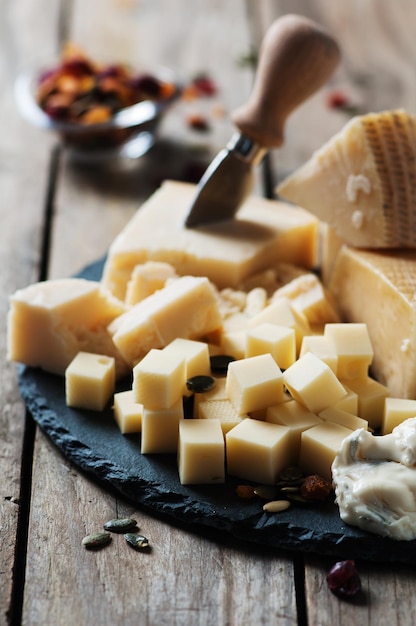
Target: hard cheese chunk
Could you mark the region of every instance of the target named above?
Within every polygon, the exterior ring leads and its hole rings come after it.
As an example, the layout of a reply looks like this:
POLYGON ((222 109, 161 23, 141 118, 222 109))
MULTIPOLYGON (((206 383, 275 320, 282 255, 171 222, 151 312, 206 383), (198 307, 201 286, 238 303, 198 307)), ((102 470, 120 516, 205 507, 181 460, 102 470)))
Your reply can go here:
POLYGON ((133 390, 135 400, 150 409, 165 409, 169 408, 182 398, 182 394, 185 380, 185 360, 181 355, 166 353, 162 350, 152 349, 147 354, 133 369, 133 390))
POLYGON ((395 110, 355 117, 336 135, 312 156, 310 160, 281 184, 277 190, 281 196, 309 210, 335 229, 344 240, 352 246, 372 248, 416 248, 416 215, 414 209, 416 201, 416 188, 413 182, 416 176, 416 118, 402 110, 395 110))
POLYGON ((327 421, 302 432, 301 438, 300 465, 303 471, 307 474, 317 474, 328 480, 331 480, 331 467, 336 455, 340 450, 344 438, 351 434, 353 431, 341 425, 327 421))
POLYGON ((385 399, 384 407, 384 411, 382 423, 382 433, 383 435, 391 433, 394 428, 406 420, 411 418, 416 417, 416 400, 389 397, 385 399))
POLYGON ((36 283, 14 293, 10 299, 10 308, 8 313, 7 358, 34 367, 39 367, 52 373, 63 375, 69 364, 79 351, 98 353, 114 357, 116 362, 116 373, 118 378, 128 372, 127 365, 112 341, 106 327, 126 310, 124 305, 112 296, 96 282, 75 278, 67 278, 36 283))
POLYGON ((115 363, 114 358, 101 355, 84 352, 79 352, 66 369, 65 376, 65 382, 66 404, 70 407, 100 411, 104 409, 107 403, 114 392, 115 382, 115 363))
POLYGON ((250 418, 246 418, 226 434, 226 448, 227 470, 229 474, 258 483, 275 484, 281 470, 288 466, 290 459, 291 442, 290 429, 284 426, 261 421, 250 418))
POLYGON ((379 382, 387 386, 391 396, 416 399, 416 311, 414 303, 416 288, 416 253, 394 253, 357 250, 344 246, 338 255, 329 285, 336 298, 344 321, 366 323, 374 353, 372 372, 379 382))
POLYGON ((135 401, 133 389, 130 389, 125 391, 121 391, 114 394, 114 401, 113 410, 114 418, 122 434, 128 434, 141 432, 142 422, 143 405, 135 401))
POLYGON ((283 401, 283 381, 282 372, 270 354, 266 354, 235 361, 229 363, 226 383, 226 387, 227 393, 234 407, 238 414, 243 414, 263 409, 270 405, 276 404, 283 401))
POLYGON ((361 378, 367 378, 370 366, 372 362, 374 354, 366 324, 360 323, 333 323, 325 325, 324 335, 333 343, 337 357, 337 376, 342 379, 361 378))
POLYGON ((171 263, 179 274, 206 276, 220 287, 235 286, 248 276, 281 260, 308 267, 314 267, 316 263, 316 252, 318 220, 302 209, 283 203, 250 196, 239 210, 235 219, 192 229, 184 226, 196 189, 196 185, 166 181, 139 210, 111 245, 103 275, 104 284, 118 297, 123 299, 134 267, 147 261, 158 261, 171 263))
POLYGON ((160 409, 153 409, 143 406, 142 420, 141 451, 142 454, 161 453, 176 453, 178 448, 179 430, 179 423, 184 417, 182 400, 178 399, 173 405, 168 408, 160 409))
POLYGON ((208 333, 217 329, 221 324, 221 320, 214 288, 206 277, 183 276, 179 278, 134 306, 128 311, 115 320, 109 327, 114 343, 127 362, 133 366, 143 358, 151 348, 162 348, 178 337, 192 339, 201 337, 208 333))
POLYGON ((179 436, 178 459, 180 483, 185 484, 200 484, 221 483, 225 482, 225 447, 223 434, 219 421, 214 419, 206 420, 202 419, 180 420, 179 429, 179 436))

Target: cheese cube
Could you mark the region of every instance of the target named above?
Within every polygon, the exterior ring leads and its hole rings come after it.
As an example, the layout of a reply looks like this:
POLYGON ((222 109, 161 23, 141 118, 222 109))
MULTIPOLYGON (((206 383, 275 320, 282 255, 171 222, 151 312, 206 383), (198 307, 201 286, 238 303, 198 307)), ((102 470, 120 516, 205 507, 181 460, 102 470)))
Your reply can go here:
POLYGON ((337 366, 338 358, 334 346, 327 336, 321 335, 307 335, 303 337, 299 356, 302 356, 308 352, 313 353, 329 366, 334 373, 337 374, 337 366))
POLYGON ((185 221, 196 191, 196 185, 166 180, 161 186, 137 212, 111 245, 103 273, 103 282, 119 299, 124 299, 126 285, 135 266, 150 260, 171 263, 180 275, 206 276, 220 288, 238 285, 245 278, 279 261, 283 261, 310 268, 316 266, 317 254, 317 237, 319 222, 314 216, 300 208, 284 203, 251 196, 241 206, 234 219, 192 228, 185 227, 185 221))
POLYGON ((391 433, 393 429, 407 419, 412 418, 416 416, 416 400, 397 398, 387 397, 385 400, 384 411, 381 431, 383 435, 391 433))
POLYGON ((179 421, 184 418, 182 400, 178 400, 175 404, 168 408, 164 409, 151 409, 145 406, 143 407, 142 420, 141 449, 141 454, 164 453, 176 453, 178 448, 179 428, 179 421))
POLYGON ((165 409, 170 407, 182 398, 182 394, 185 382, 185 359, 181 356, 175 353, 166 353, 162 350, 153 349, 133 368, 133 389, 136 402, 143 404, 146 408, 153 409, 165 409))
POLYGON ((282 372, 270 354, 266 354, 231 362, 228 367, 228 371, 226 381, 226 387, 227 393, 236 410, 240 414, 247 413, 265 408, 270 405, 276 404, 283 401, 283 381, 282 372))
POLYGON ((79 352, 75 358, 70 363, 65 372, 65 382, 66 404, 70 407, 100 411, 104 409, 107 403, 114 392, 115 382, 115 363, 114 358, 106 356, 84 352, 79 352))
POLYGON ((369 369, 374 355, 366 324, 360 323, 334 323, 325 325, 324 335, 333 343, 337 357, 337 375, 340 379, 363 378, 367 378, 369 369))
POLYGON ((330 421, 338 424, 347 428, 351 430, 355 430, 361 428, 368 431, 368 422, 361 418, 348 412, 333 406, 332 406, 325 409, 319 413, 319 417, 325 421, 330 421))
POLYGON ((271 323, 294 329, 296 340, 296 349, 298 354, 300 349, 303 337, 305 335, 311 334, 311 330, 307 318, 293 307, 287 298, 279 298, 266 307, 249 321, 249 327, 254 328, 265 322, 271 323))
POLYGON ((39 367, 49 372, 64 376, 66 368, 79 351, 103 354, 114 357, 116 362, 116 372, 118 379, 128 373, 128 366, 113 343, 107 331, 107 326, 116 318, 126 311, 124 304, 117 300, 96 282, 78 278, 68 278, 39 282, 17 291, 10 297, 10 307, 7 318, 7 359, 20 362, 32 367, 39 367))
POLYGON ((264 323, 246 332, 246 344, 245 357, 257 356, 269 352, 281 369, 287 369, 296 359, 296 341, 294 329, 270 323, 264 323))
POLYGON ((283 373, 283 381, 293 398, 305 405, 310 411, 317 414, 324 409, 340 400, 347 395, 347 392, 328 365, 315 355, 309 352, 301 357, 283 373))
POLYGON ((347 395, 339 401, 332 405, 335 408, 337 408, 352 414, 354 415, 358 415, 358 395, 353 391, 349 389, 346 389, 347 395))
POLYGON ((342 442, 346 436, 350 435, 353 431, 343 426, 330 422, 325 422, 303 432, 301 436, 300 466, 305 474, 317 474, 328 480, 332 479, 331 467, 335 457, 341 448, 342 442))
MULTIPOLYGON (((185 360, 185 380, 194 376, 201 375, 210 375, 211 371, 210 362, 210 355, 208 345, 204 342, 180 338, 176 338, 167 345, 163 350, 166 353, 176 354, 183 357, 185 360)), ((190 395, 190 394, 185 385, 183 391, 183 395, 190 395)))
POLYGON ((263 484, 275 484, 280 472, 289 465, 290 455, 290 431, 287 427, 279 425, 247 418, 227 433, 226 438, 226 454, 227 470, 229 474, 244 479, 263 484))
POLYGON ((164 287, 168 279, 176 276, 176 272, 172 265, 167 263, 152 261, 145 262, 147 263, 137 265, 133 270, 126 289, 125 303, 129 305, 133 305, 149 296, 156 291, 164 287))
POLYGON ((201 393, 195 393, 193 397, 193 418, 199 418, 199 404, 206 401, 229 400, 228 395, 226 389, 226 377, 215 377, 215 386, 211 390, 201 393))
POLYGON ((347 390, 351 390, 357 394, 358 398, 358 415, 362 418, 368 421, 370 427, 374 429, 380 428, 382 424, 385 400, 391 394, 386 386, 371 378, 366 378, 350 379, 343 381, 344 385, 347 390))
POLYGON ((108 328, 115 344, 127 362, 134 366, 151 348, 162 348, 178 337, 190 339, 197 339, 220 327, 222 322, 218 307, 215 291, 211 283, 205 277, 183 276, 171 282, 166 286, 135 305, 128 311, 115 320, 108 328))
POLYGON ((299 458, 301 438, 301 434, 307 429, 322 423, 321 419, 297 401, 293 399, 283 403, 269 407, 267 410, 265 418, 267 422, 278 424, 288 427, 290 431, 290 452, 288 465, 299 465, 299 458))
POLYGON ((122 434, 128 434, 141 432, 143 406, 135 401, 133 389, 114 393, 114 399, 113 412, 115 420, 122 434))
POLYGON ((221 349, 224 354, 228 354, 232 356, 236 359, 242 359, 245 357, 246 349, 246 333, 243 331, 235 331, 231 332, 223 332, 221 335, 220 345, 221 349))
POLYGON ((181 421, 179 427, 179 439, 178 456, 179 476, 181 484, 208 484, 223 483, 225 479, 225 447, 223 434, 219 421, 214 419, 210 420, 189 419, 181 421))
POLYGON ((199 419, 215 419, 219 420, 223 433, 225 434, 230 430, 240 423, 243 419, 248 417, 248 415, 243 416, 238 414, 231 402, 227 399, 221 400, 204 400, 198 403, 198 415, 199 419))

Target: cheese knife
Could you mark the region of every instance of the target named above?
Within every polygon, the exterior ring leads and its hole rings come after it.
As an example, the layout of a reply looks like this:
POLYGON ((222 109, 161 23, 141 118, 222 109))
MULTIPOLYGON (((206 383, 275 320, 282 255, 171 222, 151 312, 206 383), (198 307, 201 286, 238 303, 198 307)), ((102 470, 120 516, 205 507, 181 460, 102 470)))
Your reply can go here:
POLYGON ((185 221, 187 227, 194 227, 220 221, 232 219, 246 197, 251 193, 253 186, 253 168, 260 163, 268 150, 282 145, 284 136, 283 129, 287 116, 327 81, 339 63, 340 53, 337 43, 323 28, 308 18, 293 14, 288 14, 272 22, 262 42, 254 86, 248 102, 232 113, 232 120, 238 131, 233 135, 225 148, 218 153, 203 175, 197 187, 196 193, 185 221))

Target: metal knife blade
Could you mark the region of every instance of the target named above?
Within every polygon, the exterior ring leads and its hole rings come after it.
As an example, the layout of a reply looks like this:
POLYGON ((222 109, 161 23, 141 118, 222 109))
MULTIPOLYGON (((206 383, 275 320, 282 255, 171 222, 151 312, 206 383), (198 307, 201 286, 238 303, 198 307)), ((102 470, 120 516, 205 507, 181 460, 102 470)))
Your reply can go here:
POLYGON ((268 149, 281 146, 283 139, 283 125, 290 112, 323 85, 332 73, 339 62, 340 52, 337 44, 330 35, 312 21, 301 16, 288 14, 273 22, 262 42, 254 87, 248 103, 233 113, 232 120, 240 132, 232 137, 227 147, 220 152, 211 163, 201 179, 185 222, 186 227, 192 227, 232 219, 244 200, 252 191, 253 167, 261 161, 268 149))
POLYGON ((194 227, 203 224, 230 219, 234 216, 235 212, 245 199, 252 191, 254 183, 253 168, 253 163, 261 160, 265 152, 262 148, 241 134, 235 134, 225 148, 218 153, 203 175, 199 183, 196 195, 185 223, 186 227, 194 227))

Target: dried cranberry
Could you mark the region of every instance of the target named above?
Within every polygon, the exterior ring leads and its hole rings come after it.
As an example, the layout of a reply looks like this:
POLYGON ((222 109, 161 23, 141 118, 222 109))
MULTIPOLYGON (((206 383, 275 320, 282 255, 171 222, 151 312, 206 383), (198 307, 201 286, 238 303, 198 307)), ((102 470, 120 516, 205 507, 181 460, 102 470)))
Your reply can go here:
POLYGON ((331 569, 327 575, 327 583, 331 591, 336 595, 340 597, 349 598, 358 594, 361 589, 361 582, 360 577, 355 567, 355 561, 353 560, 338 561, 331 569))
POLYGON ((212 96, 217 93, 217 89, 212 79, 206 75, 200 75, 194 78, 193 83, 194 87, 196 88, 200 95, 207 96, 212 96))
POLYGON ((131 84, 132 88, 140 92, 146 96, 152 98, 159 98, 161 90, 161 85, 157 78, 149 74, 143 74, 132 79, 131 84))
POLYGON ((94 71, 90 63, 86 59, 80 58, 70 58, 72 59, 65 60, 62 65, 62 69, 63 73, 66 73, 77 77, 85 75, 93 75, 94 71))
POLYGON ((329 93, 327 97, 327 107, 336 109, 343 108, 349 105, 350 101, 348 97, 344 92, 340 90, 336 90, 329 93))

